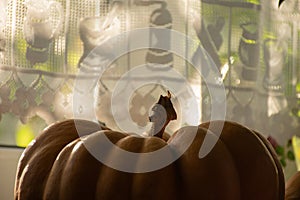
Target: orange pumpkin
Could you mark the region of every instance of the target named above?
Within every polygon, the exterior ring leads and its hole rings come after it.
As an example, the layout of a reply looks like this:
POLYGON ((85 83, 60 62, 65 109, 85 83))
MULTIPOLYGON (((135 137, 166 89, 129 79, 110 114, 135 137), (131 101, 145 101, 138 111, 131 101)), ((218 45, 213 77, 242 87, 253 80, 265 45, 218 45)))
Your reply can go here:
MULTIPOLYGON (((236 123, 226 122, 224 129, 219 140, 214 148, 205 158, 199 159, 198 154, 200 147, 207 132, 205 128, 206 124, 200 125, 196 136, 192 144, 184 154, 172 164, 162 169, 153 172, 134 174, 118 171, 102 164, 89 153, 78 136, 73 119, 54 124, 46 129, 24 152, 20 160, 17 173, 15 191, 15 199, 116 199, 222 199, 226 200, 243 199, 260 199, 267 200, 284 199, 284 184, 283 175, 277 159, 273 151, 264 139, 256 133, 236 123)), ((177 131, 167 142, 157 137, 142 138, 108 130, 98 132, 99 126, 93 122, 81 120, 76 120, 76 124, 83 127, 88 138, 93 139, 104 133, 113 143, 126 150, 136 152, 149 152, 154 151, 166 145, 172 140, 181 139, 175 142, 179 147, 185 138, 182 134, 188 134, 190 127, 185 127, 177 131)))
MULTIPOLYGON (((259 134, 233 122, 225 122, 221 135, 211 152, 205 157, 200 159, 198 154, 205 137, 208 136, 212 139, 217 139, 217 135, 213 132, 207 132, 208 122, 196 127, 184 127, 175 132, 170 138, 165 140, 159 137, 140 137, 110 130, 100 130, 99 124, 89 121, 76 119, 55 123, 44 130, 25 150, 19 162, 16 178, 15 189, 15 200, 60 199, 64 200, 73 199, 127 200, 156 199, 178 199, 247 200, 279 200, 284 199, 284 182, 282 170, 275 154, 268 142, 259 134), (140 153, 153 152, 163 147, 167 147, 167 157, 172 157, 182 150, 182 145, 188 141, 196 128, 197 132, 191 144, 176 161, 158 170, 142 173, 135 173, 123 172, 112 168, 100 162, 93 156, 87 150, 82 139, 80 139, 77 132, 78 128, 80 129, 85 141, 92 141, 101 140, 103 134, 113 143, 120 148, 131 152, 140 153)), ((112 150, 108 150, 107 159, 123 160, 119 154, 112 150)), ((134 164, 136 165, 140 162, 152 162, 141 156, 134 164)), ((218 120, 210 123, 223 123, 218 120)))

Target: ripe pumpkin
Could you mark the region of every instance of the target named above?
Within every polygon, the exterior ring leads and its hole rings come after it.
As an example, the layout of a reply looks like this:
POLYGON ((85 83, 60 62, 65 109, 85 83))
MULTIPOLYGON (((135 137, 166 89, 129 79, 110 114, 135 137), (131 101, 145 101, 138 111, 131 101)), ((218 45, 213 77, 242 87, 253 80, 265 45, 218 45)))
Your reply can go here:
MULTIPOLYGON (((110 130, 105 127, 101 131, 99 124, 89 121, 76 119, 71 119, 53 124, 44 130, 25 150, 20 159, 17 171, 15 187, 15 200, 63 199, 62 200, 86 199, 115 200, 170 199, 237 200, 241 199, 246 200, 284 200, 284 182, 282 170, 275 154, 268 142, 259 134, 236 123, 226 121, 220 137, 211 152, 205 157, 200 159, 198 153, 206 135, 213 139, 218 139, 216 134, 207 130, 209 123, 221 124, 221 120, 202 124, 197 127, 187 126, 178 130, 168 139, 154 136, 146 137, 140 137, 110 130), (125 150, 137 153, 153 152, 163 147, 167 147, 169 157, 176 156, 178 152, 182 151, 182 145, 188 141, 196 128, 197 132, 195 137, 191 144, 176 161, 161 169, 155 171, 142 173, 129 173, 116 170, 100 162, 88 152, 77 132, 78 127, 81 131, 81 136, 85 135, 84 141, 97 141, 104 135, 117 146, 125 150)), ((110 150, 107 155, 108 159, 122 160, 121 156, 110 150)), ((165 104, 168 116, 166 122, 177 117, 174 113, 167 111, 171 104, 165 104)), ((152 162, 142 157, 136 162, 152 162)), ((155 121, 151 115, 150 120, 155 121)), ((164 100, 159 103, 164 104, 164 100)))
MULTIPOLYGON (((277 159, 273 151, 264 139, 256 133, 236 123, 226 122, 219 141, 213 149, 205 158, 199 159, 198 154, 200 147, 207 132, 205 128, 207 124, 200 125, 196 136, 192 144, 182 156, 172 164, 162 169, 153 172, 134 174, 118 171, 102 164, 89 153, 78 136, 74 120, 67 120, 52 125, 46 129, 32 144, 25 149, 18 166, 15 189, 15 199, 64 199, 190 199, 231 199, 260 199, 267 200, 284 199, 284 184, 283 175, 277 159)), ((167 142, 157 137, 143 138, 109 130, 98 131, 99 127, 97 123, 81 120, 76 120, 76 125, 82 126, 88 138, 94 139, 104 133, 113 143, 126 150, 136 152, 149 152, 154 151, 168 144, 172 140, 178 140, 173 143, 179 146, 185 141, 185 136, 191 127, 182 128, 172 135, 167 142)))

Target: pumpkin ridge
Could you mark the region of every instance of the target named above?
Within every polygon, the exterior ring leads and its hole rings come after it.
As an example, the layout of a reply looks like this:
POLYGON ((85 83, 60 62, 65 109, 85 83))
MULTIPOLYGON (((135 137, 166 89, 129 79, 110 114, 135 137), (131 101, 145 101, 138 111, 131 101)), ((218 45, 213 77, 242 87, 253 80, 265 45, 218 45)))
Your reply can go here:
MULTIPOLYGON (((84 120, 71 119, 60 122, 58 122, 54 123, 43 130, 41 134, 38 135, 37 138, 33 140, 25 150, 22 155, 21 158, 21 162, 19 162, 19 166, 18 167, 19 171, 18 172, 22 172, 23 168, 24 170, 25 165, 35 153, 36 152, 38 152, 38 149, 43 148, 42 146, 54 144, 55 145, 57 141, 62 143, 61 138, 62 137, 66 140, 62 145, 64 146, 74 139, 79 137, 76 126, 77 127, 78 126, 84 135, 90 134, 92 132, 99 129, 99 125, 96 124, 96 123, 85 120, 84 120), (89 124, 88 126, 86 125, 89 124)), ((17 174, 18 177, 18 173, 17 174)))
POLYGON ((224 123, 224 126, 219 138, 221 140, 225 143, 232 154, 239 172, 240 181, 243 192, 241 198, 244 199, 253 199, 257 198, 257 193, 261 194, 260 197, 262 199, 279 199, 279 197, 282 197, 283 185, 281 176, 278 172, 278 167, 275 161, 277 158, 272 155, 269 150, 265 143, 255 132, 248 128, 236 122, 226 121, 211 121, 202 124, 199 126, 207 128, 211 123, 224 123), (256 187, 249 187, 252 185, 256 187), (256 191, 252 190, 255 188, 256 191), (275 193, 274 191, 279 191, 275 193), (251 174, 248 172, 252 172, 251 174))
MULTIPOLYGON (((22 191, 20 193, 21 197, 22 195, 29 196, 29 199, 33 198, 34 200, 37 196, 41 198, 48 176, 48 175, 51 169, 57 154, 60 152, 60 149, 56 149, 56 151, 52 152, 47 150, 51 147, 52 143, 51 144, 47 143, 49 144, 42 147, 40 147, 38 151, 33 153, 29 160, 27 165, 26 166, 27 170, 24 169, 22 172, 22 181, 26 180, 27 181, 31 183, 29 184, 34 184, 37 186, 33 189, 34 188, 21 188, 23 184, 27 185, 23 181, 18 188, 18 189, 22 191), (28 171, 36 173, 33 175, 30 173, 28 173, 28 171), (37 175, 38 176, 35 178, 31 176, 35 176, 37 175)), ((55 147, 60 146, 59 144, 55 147)))
POLYGON ((258 137, 261 139, 265 146, 268 150, 271 156, 271 157, 277 168, 278 180, 278 196, 280 200, 285 198, 285 181, 283 169, 282 170, 281 164, 277 158, 277 155, 274 149, 266 138, 265 138, 260 134, 254 130, 251 131, 258 137))
POLYGON ((95 191, 99 173, 102 167, 102 163, 96 159, 90 153, 86 148, 82 140, 78 140, 75 144, 71 150, 71 153, 67 160, 65 167, 64 166, 61 182, 62 185, 65 185, 69 187, 60 187, 60 199, 90 199, 94 199, 96 194, 89 191, 95 191))
MULTIPOLYGON (((110 200, 111 199, 130 199, 123 195, 119 195, 121 194, 122 187, 120 191, 116 192, 116 188, 110 188, 110 185, 114 185, 114 182, 115 178, 113 177, 118 177, 118 173, 122 173, 106 165, 101 163, 102 165, 102 166, 97 176, 97 180, 95 185, 96 187, 95 191, 96 199, 102 199, 100 200, 106 199, 110 200)), ((128 134, 110 130, 106 131, 105 130, 103 131, 99 131, 97 132, 92 135, 96 138, 94 139, 89 137, 88 140, 95 140, 103 134, 114 144, 113 148, 107 150, 107 156, 106 154, 104 160, 109 159, 111 159, 113 155, 113 149, 116 148, 117 143, 128 136, 128 134)), ((123 173, 122 176, 128 177, 127 173, 123 173)), ((128 187, 129 182, 123 187, 128 187)), ((98 144, 96 145, 100 145, 102 144, 98 144)))
POLYGON ((41 199, 43 195, 42 195, 48 176, 53 164, 56 157, 56 154, 57 150, 54 154, 50 151, 48 151, 48 148, 42 148, 32 156, 28 163, 22 172, 21 181, 18 189, 20 193, 19 199, 41 199), (30 184, 35 185, 35 187, 31 187, 23 188, 27 186, 25 185, 30 185, 30 184))
POLYGON ((45 186, 44 192, 43 199, 47 200, 47 199, 51 200, 52 199, 59 199, 60 193, 61 180, 64 173, 64 170, 66 165, 68 161, 68 159, 71 154, 71 149, 73 149, 79 139, 77 139, 68 144, 67 146, 63 148, 56 158, 47 179, 45 186))
MULTIPOLYGON (((144 173, 137 173, 133 174, 131 197, 132 200, 149 199, 170 199, 174 200, 178 198, 177 192, 178 187, 177 172, 175 167, 172 162, 171 164, 158 170, 144 173)), ((138 152, 143 153, 148 153, 156 151, 167 146, 169 144, 163 139, 155 136, 153 137, 149 137, 144 139, 142 149, 138 152)), ((156 162, 153 160, 149 160, 149 157, 145 157, 142 153, 139 160, 138 158, 137 166, 141 163, 156 162)), ((169 156, 174 156, 171 148, 169 148, 169 156)))
POLYGON ((77 128, 76 124, 84 134, 89 134, 94 131, 99 129, 99 127, 96 123, 84 120, 67 120, 55 123, 44 129, 42 132, 31 144, 23 153, 18 164, 15 187, 15 191, 18 195, 16 199, 22 198, 23 195, 31 199, 41 199, 43 195, 42 195, 47 179, 48 175, 57 156, 61 150, 66 145, 70 142, 79 137, 77 132, 77 128), (35 189, 29 188, 22 188, 24 184, 18 180, 25 180, 20 178, 21 176, 26 177, 26 181, 30 184, 37 183, 35 189), (24 174, 25 170, 23 169, 28 165, 30 169, 30 173, 24 174), (33 177, 37 174, 41 174, 36 177, 33 177))
MULTIPOLYGON (((65 126, 68 126, 69 128, 69 122, 70 124, 71 120, 68 120, 60 123, 56 123, 52 125, 51 125, 42 131, 42 132, 36 139, 32 141, 24 151, 21 156, 18 168, 17 177, 20 175, 19 172, 22 173, 23 170, 26 164, 26 163, 30 162, 30 160, 41 147, 42 145, 47 144, 49 145, 49 143, 45 141, 53 141, 53 139, 57 139, 56 135, 57 132, 57 135, 61 135, 61 129, 59 129, 56 127, 61 125, 65 126), (47 133, 49 132, 50 134, 47 133), (52 135, 54 135, 55 133, 55 136, 52 135)), ((71 132, 67 132, 72 134, 70 135, 74 135, 73 134, 72 130, 71 132)))
MULTIPOLYGON (((97 199, 106 200, 114 199, 115 200, 119 200, 117 199, 124 200, 131 199, 132 183, 133 177, 131 173, 124 172, 108 167, 110 166, 103 165, 97 184, 97 199)), ((120 164, 128 162, 123 158, 118 155, 119 151, 115 148, 121 148, 119 149, 131 151, 128 148, 134 147, 134 150, 138 152, 142 145, 132 145, 132 141, 143 140, 144 138, 134 136, 130 135, 124 135, 123 133, 123 137, 116 141, 115 146, 109 151, 109 155, 107 155, 107 158, 115 159, 120 162, 120 164)), ((114 137, 114 133, 110 132, 105 132, 108 138, 114 137)))
POLYGON ((92 155, 89 150, 90 150, 102 144, 97 143, 97 136, 105 134, 109 140, 114 143, 127 136, 125 134, 118 132, 107 130, 100 130, 93 133, 88 136, 81 137, 75 146, 70 151, 72 152, 70 156, 64 169, 64 177, 62 181, 62 185, 67 185, 73 189, 77 187, 79 189, 75 189, 75 191, 63 191, 60 196, 60 199, 65 199, 71 197, 70 199, 84 199, 88 196, 83 194, 89 193, 89 198, 92 199, 97 196, 98 196, 96 191, 102 168, 103 164, 92 155), (80 176, 84 175, 84 179, 88 179, 85 182, 80 176), (73 169, 67 169, 72 166, 77 166, 73 169), (92 195, 89 190, 95 191, 92 195), (79 162, 74 163, 74 158, 79 162), (80 171, 82 169, 86 169, 89 168, 88 170, 80 171), (94 167, 90 168, 90 166, 97 166, 96 168, 94 167), (79 178, 75 179, 72 177, 79 177, 79 178), (67 183, 72 183, 71 186, 67 183), (88 182, 88 184, 83 184, 88 182), (89 164, 85 164, 88 162, 89 164), (86 177, 89 176, 89 178, 86 177))
POLYGON ((141 149, 144 144, 146 138, 134 135, 132 135, 130 134, 125 137, 119 140, 116 144, 119 148, 124 147, 121 149, 128 151, 130 150, 128 149, 133 147, 129 144, 131 144, 135 142, 139 142, 139 143, 138 147, 137 145, 133 145, 134 149, 137 149, 131 152, 138 153, 140 149, 141 149), (143 142, 140 142, 141 141, 143 142))
MULTIPOLYGON (((181 174, 181 182, 182 186, 180 195, 180 199, 196 199, 196 197, 201 197, 204 199, 220 199, 237 200, 240 196, 240 191, 238 175, 236 172, 235 165, 232 156, 223 141, 218 140, 212 151, 203 158, 199 159, 199 151, 202 146, 204 139, 207 135, 211 140, 216 140, 216 136, 212 133, 207 131, 207 129, 200 127, 197 128, 197 133, 192 143, 176 162, 179 169, 179 174, 181 174)), ((177 131, 181 141, 186 139, 190 140, 190 135, 184 137, 184 135, 180 137, 180 135, 186 132, 185 128, 177 131)), ((195 127, 191 130, 194 131, 195 127)), ((190 129, 191 127, 186 128, 190 129)))

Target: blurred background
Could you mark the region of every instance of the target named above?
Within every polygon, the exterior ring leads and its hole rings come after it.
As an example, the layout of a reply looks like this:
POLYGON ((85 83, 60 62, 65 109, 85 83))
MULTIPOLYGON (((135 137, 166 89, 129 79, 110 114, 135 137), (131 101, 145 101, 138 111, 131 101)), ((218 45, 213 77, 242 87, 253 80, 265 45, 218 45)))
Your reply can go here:
MULTIPOLYGON (((194 96, 182 90, 182 95, 187 101, 181 105, 175 95, 174 103, 179 113, 180 123, 172 122, 167 131, 171 133, 181 126, 210 120, 211 112, 211 98, 206 84, 213 86, 217 82, 204 82, 205 76, 210 73, 218 73, 226 89, 226 104, 227 110, 226 119, 238 122, 261 133, 270 140, 278 155, 287 177, 300 169, 300 99, 300 0, 286 0, 278 9, 278 0, 167 0, 163 1, 141 0, 116 1, 112 0, 25 0, 0 0, 0 160, 8 159, 15 163, 23 147, 27 146, 46 126, 56 121, 74 117, 73 108, 73 94, 76 90, 75 81, 88 79, 95 76, 99 66, 110 65, 91 92, 95 94, 94 110, 98 120, 113 129, 119 129, 113 118, 111 110, 111 97, 117 82, 124 74, 137 66, 145 64, 152 70, 160 71, 165 80, 181 81, 168 77, 168 70, 174 69, 186 79, 194 92, 194 96), (194 40, 192 44, 185 41, 178 47, 184 52, 185 56, 201 66, 202 76, 186 60, 171 52, 155 49, 143 49, 125 54, 112 63, 107 63, 111 54, 109 45, 105 48, 103 54, 90 54, 93 48, 117 35, 134 29, 152 27, 172 29, 184 34, 194 40), (196 98, 201 113, 195 117, 192 112, 185 113, 194 109, 191 105, 191 98, 196 98), (218 72, 211 71, 208 59, 213 60, 214 66, 218 67, 218 72), (204 49, 211 58, 197 56, 204 49), (89 63, 97 58, 97 66, 89 63), (12 155, 6 150, 18 151, 12 155)), ((159 82, 141 86, 132 94, 128 105, 131 119, 136 126, 145 127, 148 123, 148 112, 161 94, 165 94, 168 88, 162 87, 159 82)), ((162 41, 155 37, 155 32, 150 32, 149 42, 164 42, 172 46, 172 41, 162 41)), ((1 161, 0 173, 8 169, 8 161, 1 161)), ((141 80, 145 75, 141 74, 136 77, 131 77, 131 81, 141 80)), ((118 93, 116 97, 122 99, 123 93, 118 93)))

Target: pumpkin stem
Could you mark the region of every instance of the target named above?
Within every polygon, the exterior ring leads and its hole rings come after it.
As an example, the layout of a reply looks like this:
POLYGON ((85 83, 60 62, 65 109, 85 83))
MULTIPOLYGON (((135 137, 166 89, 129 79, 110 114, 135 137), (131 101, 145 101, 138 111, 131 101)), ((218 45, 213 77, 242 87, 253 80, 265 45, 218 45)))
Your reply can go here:
POLYGON ((152 122, 152 126, 149 133, 150 136, 154 136, 162 138, 163 136, 164 131, 166 127, 171 120, 175 120, 177 119, 177 115, 175 110, 171 101, 171 94, 168 90, 167 96, 163 96, 161 95, 158 101, 152 108, 153 114, 149 117, 149 121, 152 122))

